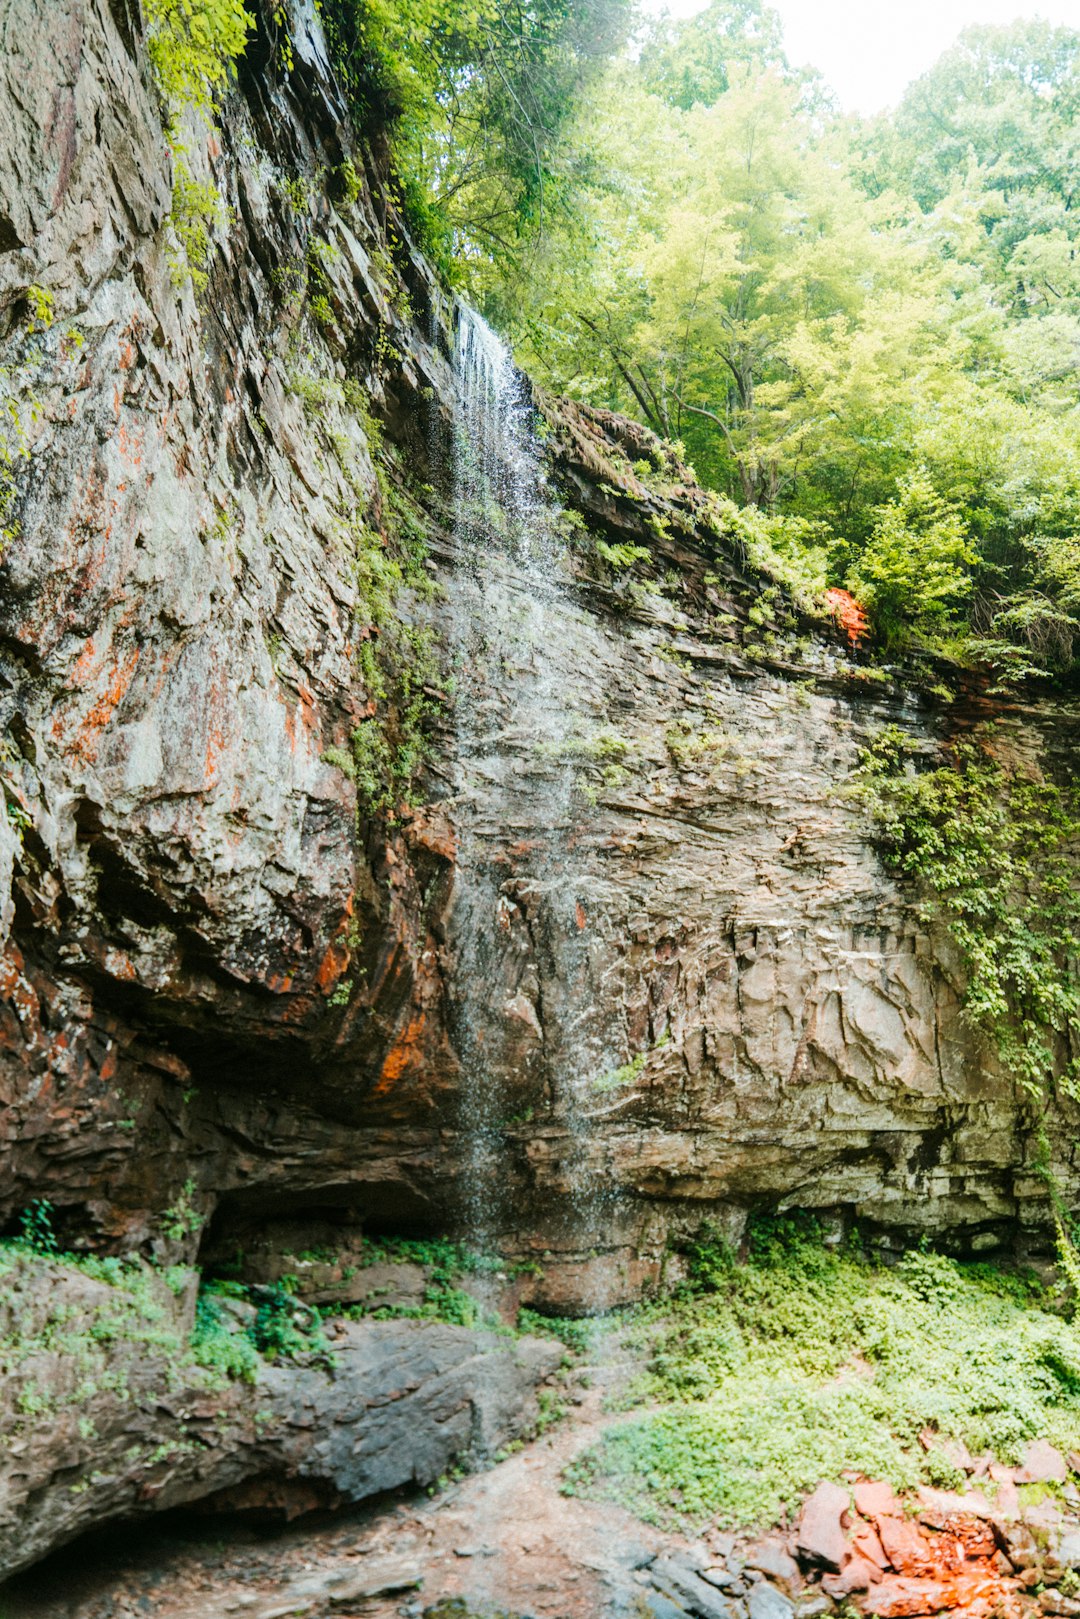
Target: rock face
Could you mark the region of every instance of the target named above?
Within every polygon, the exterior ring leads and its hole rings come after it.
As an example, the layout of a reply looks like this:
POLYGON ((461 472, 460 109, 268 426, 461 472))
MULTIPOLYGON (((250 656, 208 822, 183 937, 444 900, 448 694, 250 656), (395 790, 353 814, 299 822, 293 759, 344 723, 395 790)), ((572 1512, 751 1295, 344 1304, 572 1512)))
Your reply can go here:
MULTIPOLYGON (((867 734, 889 721, 934 744, 986 710, 871 677, 826 625, 774 632, 762 581, 712 529, 703 492, 633 423, 545 401, 554 479, 584 524, 559 561, 567 617, 548 652, 575 724, 581 778, 557 828, 578 888, 573 952, 541 927, 529 851, 553 829, 530 821, 530 782, 551 766, 520 737, 500 669, 470 667, 475 703, 504 734, 505 778, 489 825, 453 784, 461 720, 451 688, 455 630, 474 582, 449 522, 454 314, 395 226, 377 146, 356 147, 312 7, 291 7, 292 71, 275 54, 266 5, 215 135, 191 126, 188 159, 224 199, 199 300, 168 231, 172 168, 136 5, 129 0, 6 0, 0 8, 0 306, 13 415, 7 430, 18 527, 0 563, 0 682, 8 820, 0 819, 2 1206, 11 1221, 33 1198, 48 1197, 66 1245, 213 1262, 274 1231, 460 1230, 468 1213, 469 1130, 457 1012, 470 994, 499 1032, 498 1095, 499 1246, 543 1263, 522 1294, 572 1308, 588 1304, 603 1266, 606 1303, 656 1278, 669 1234, 714 1217, 736 1237, 749 1208, 788 1203, 850 1213, 885 1235, 930 1230, 977 1250, 1043 1224, 1045 1201, 1020 1103, 961 1019, 959 966, 882 869, 861 813, 839 794, 867 734), (434 638, 423 807, 358 817, 356 787, 339 762, 377 700, 366 652, 378 638, 357 547, 393 524, 422 533, 434 592, 401 591, 401 622, 434 638), (483 982, 463 985, 454 932, 471 876, 459 855, 468 833, 498 875, 483 982), (573 1121, 551 1087, 548 1057, 560 1006, 594 1031, 604 1064, 573 1121), (626 572, 604 562, 593 540, 646 546, 651 560, 626 572), (590 1230, 567 1214, 583 1181, 607 1189, 590 1230), (184 1196, 196 1217, 167 1220, 184 1196)), ((1039 760, 1048 716, 1013 711, 1010 747, 1039 760)))
POLYGON ((485 1458, 532 1428, 537 1417, 536 1386, 556 1370, 562 1346, 535 1338, 508 1338, 431 1321, 397 1320, 337 1323, 330 1353, 300 1364, 259 1360, 252 1381, 232 1381, 183 1354, 181 1343, 190 1325, 190 1298, 173 1296, 149 1268, 126 1286, 74 1273, 71 1266, 24 1257, 4 1279, 5 1433, 0 1473, 0 1578, 37 1560, 53 1547, 108 1521, 211 1498, 223 1507, 267 1506, 291 1513, 315 1506, 357 1501, 406 1485, 431 1485, 454 1463, 485 1458))

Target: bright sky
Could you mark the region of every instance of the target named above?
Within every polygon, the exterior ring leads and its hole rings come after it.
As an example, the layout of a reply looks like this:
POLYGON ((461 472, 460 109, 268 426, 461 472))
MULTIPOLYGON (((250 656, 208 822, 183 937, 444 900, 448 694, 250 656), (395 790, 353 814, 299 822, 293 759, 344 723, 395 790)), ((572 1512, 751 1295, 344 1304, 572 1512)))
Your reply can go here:
MULTIPOLYGON (((794 66, 813 65, 821 71, 838 96, 845 110, 869 113, 897 103, 907 83, 930 67, 963 28, 973 23, 1003 24, 1025 16, 1080 28, 1080 0, 768 0, 783 18, 787 56, 794 66)), ((677 18, 692 15, 703 8, 704 0, 645 0, 646 10, 656 13, 667 8, 677 18)))

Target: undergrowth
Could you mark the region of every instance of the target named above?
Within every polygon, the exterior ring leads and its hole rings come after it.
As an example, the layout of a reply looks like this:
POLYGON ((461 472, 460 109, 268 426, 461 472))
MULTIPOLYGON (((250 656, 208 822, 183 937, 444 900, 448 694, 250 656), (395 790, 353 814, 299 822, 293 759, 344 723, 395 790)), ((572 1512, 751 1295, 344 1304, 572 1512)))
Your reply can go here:
POLYGON ((323 1331, 322 1315, 316 1307, 295 1299, 284 1278, 281 1283, 249 1286, 238 1282, 214 1280, 205 1285, 198 1297, 191 1347, 194 1358, 202 1365, 225 1372, 228 1376, 254 1382, 260 1357, 270 1360, 306 1358, 331 1366, 332 1356, 323 1331), (227 1302, 231 1298, 254 1308, 254 1313, 242 1328, 229 1314, 227 1302))
POLYGON ((395 1318, 436 1320, 464 1327, 483 1327, 504 1332, 510 1330, 471 1293, 460 1285, 466 1277, 498 1274, 504 1271, 504 1262, 496 1257, 480 1253, 445 1238, 414 1239, 396 1238, 366 1238, 362 1265, 388 1261, 419 1265, 427 1271, 422 1301, 415 1304, 382 1305, 372 1302, 354 1306, 344 1313, 356 1318, 390 1319, 395 1318))
POLYGON ((36 1239, 41 1236, 41 1227, 27 1239, 0 1243, 0 1371, 8 1400, 21 1419, 34 1419, 63 1409, 80 1407, 100 1391, 111 1391, 122 1401, 129 1398, 127 1360, 150 1357, 161 1362, 167 1389, 198 1381, 213 1388, 215 1379, 195 1362, 178 1328, 175 1298, 187 1286, 191 1273, 183 1266, 161 1271, 134 1258, 58 1255, 36 1239), (57 1376, 57 1355, 63 1375, 57 1376))
POLYGON ((193 1331, 183 1330, 181 1300, 198 1278, 187 1265, 159 1266, 134 1255, 101 1257, 63 1251, 53 1227, 51 1203, 39 1198, 20 1215, 20 1235, 0 1242, 0 1370, 19 1418, 33 1418, 80 1406, 103 1390, 125 1402, 132 1397, 130 1378, 136 1365, 157 1362, 160 1387, 168 1391, 191 1386, 219 1391, 229 1380, 255 1381, 261 1359, 305 1357, 328 1365, 329 1355, 318 1311, 291 1298, 284 1288, 246 1288, 238 1284, 212 1283, 198 1294, 193 1331), (228 1298, 243 1302, 239 1314, 229 1311, 228 1298))
POLYGON ((675 1299, 644 1308, 629 1320, 626 1340, 644 1358, 645 1368, 625 1397, 632 1413, 567 1470, 567 1491, 617 1501, 652 1523, 695 1528, 713 1519, 728 1527, 758 1527, 775 1521, 822 1478, 838 1478, 849 1469, 889 1481, 897 1488, 958 1482, 941 1450, 924 1451, 917 1436, 925 1429, 1012 1462, 1025 1442, 1040 1436, 1068 1451, 1080 1441, 1080 1332, 1057 1312, 1060 1299, 1031 1278, 913 1250, 891 1269, 853 1249, 834 1251, 823 1247, 813 1225, 784 1220, 756 1228, 748 1261, 739 1265, 709 1231, 689 1252, 690 1282, 675 1299))

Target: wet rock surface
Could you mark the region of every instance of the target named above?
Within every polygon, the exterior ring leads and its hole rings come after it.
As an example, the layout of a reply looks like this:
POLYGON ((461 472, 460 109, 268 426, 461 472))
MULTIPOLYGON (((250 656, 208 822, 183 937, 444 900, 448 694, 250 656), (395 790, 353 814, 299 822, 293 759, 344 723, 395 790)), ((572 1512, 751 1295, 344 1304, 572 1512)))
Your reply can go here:
MULTIPOLYGON (((0 1200, 9 1217, 36 1195, 52 1199, 65 1241, 168 1253, 161 1215, 191 1179, 211 1261, 284 1223, 451 1228, 467 1195, 447 929, 461 888, 455 825, 466 809, 440 786, 455 741, 453 702, 435 693, 426 808, 402 811, 395 827, 357 818, 354 783, 327 757, 371 709, 356 650, 371 633, 341 513, 377 524, 403 463, 419 472, 436 600, 405 605, 447 646, 469 584, 444 521, 452 374, 446 310, 419 260, 382 251, 386 198, 371 154, 355 202, 331 204, 325 184, 298 213, 282 189, 291 173, 331 175, 347 151, 344 118, 315 14, 298 8, 293 75, 279 82, 256 38, 218 135, 197 150, 233 212, 214 238, 203 310, 170 272, 163 233, 171 170, 143 42, 123 8, 64 0, 43 31, 14 0, 4 22, 26 98, 7 98, 0 157, 24 211, 0 267, 7 350, 33 399, 18 534, 0 565, 0 652, 8 798, 28 824, 0 832, 4 925, 0 1200), (326 273, 335 321, 318 331, 276 280, 315 234, 334 248, 326 273), (59 37, 71 66, 63 123, 38 127, 32 110, 51 89, 59 37), (34 283, 55 297, 53 326, 28 332, 24 289, 34 283), (373 416, 399 463, 379 485, 373 416)), ((825 629, 764 645, 746 617, 762 591, 710 531, 706 497, 639 427, 544 400, 557 478, 593 533, 652 547, 647 577, 620 584, 585 549, 565 553, 567 619, 551 649, 581 741, 581 786, 559 831, 580 872, 575 953, 542 934, 528 879, 530 784, 552 767, 517 733, 497 682, 478 688, 513 766, 486 827, 483 794, 467 812, 502 875, 484 1000, 506 1056, 500 1171, 504 1248, 548 1261, 533 1302, 573 1308, 604 1269, 607 1297, 630 1297, 657 1275, 667 1231, 714 1214, 737 1236, 747 1207, 766 1198, 852 1212, 884 1233, 934 1231, 981 1252, 1045 1222, 1045 1201, 1021 1107, 961 1019, 959 965, 884 875, 862 818, 839 793, 869 732, 898 720, 931 744, 988 711, 872 679, 825 629), (610 1074, 598 1073, 586 1138, 570 1131, 547 1086, 552 1005, 569 994, 602 1011, 610 1074), (567 1191, 576 1176, 619 1191, 600 1235, 567 1229, 567 1191)), ((1015 710, 1010 748, 1037 760, 1046 716, 1015 710)))

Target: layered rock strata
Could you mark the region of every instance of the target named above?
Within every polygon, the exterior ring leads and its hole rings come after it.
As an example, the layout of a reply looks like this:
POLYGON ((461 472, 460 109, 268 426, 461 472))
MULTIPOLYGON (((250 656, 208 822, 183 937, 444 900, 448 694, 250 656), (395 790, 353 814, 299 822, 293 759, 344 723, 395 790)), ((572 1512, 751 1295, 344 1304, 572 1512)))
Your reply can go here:
MULTIPOLYGON (((11 1222, 33 1198, 48 1197, 64 1244, 208 1262, 281 1232, 447 1231, 463 1224, 465 1160, 453 1001, 482 996, 504 1052, 500 1245, 539 1261, 538 1302, 580 1303, 597 1262, 612 1271, 611 1298, 656 1278, 669 1234, 712 1216, 737 1236, 748 1209, 788 1203, 854 1216, 888 1240, 926 1231, 979 1252, 1043 1224, 1046 1204, 1022 1107, 962 1017, 959 965, 883 870, 863 812, 842 797, 861 743, 883 723, 903 724, 929 748, 985 711, 863 667, 826 625, 776 626, 783 605, 717 527, 704 495, 649 435, 620 419, 540 400, 562 497, 582 521, 563 552, 567 616, 550 647, 580 739, 580 782, 562 835, 581 878, 574 983, 540 926, 529 880, 528 783, 551 764, 528 747, 496 668, 475 676, 505 737, 507 769, 497 822, 454 790, 455 705, 448 654, 467 583, 451 523, 452 311, 395 219, 376 145, 357 145, 313 9, 291 8, 292 70, 285 69, 264 9, 216 131, 187 132, 188 162, 222 194, 202 294, 185 274, 169 227, 173 164, 136 7, 127 0, 66 0, 46 10, 11 0, 4 6, 0 149, 0 287, 7 380, 22 433, 12 462, 18 528, 0 568, 0 697, 4 720, 2 1103, 0 1198, 11 1222), (402 590, 396 611, 437 647, 418 806, 365 818, 341 758, 376 704, 362 649, 374 639, 357 546, 403 520, 422 535, 433 592, 402 590), (574 1139, 547 1081, 553 1006, 565 1000, 602 1021, 613 1060, 574 1139), (455 983, 454 908, 469 877, 455 855, 465 816, 503 874, 489 982, 455 983), (586 1174, 621 1194, 585 1238, 564 1219, 571 1180, 586 1174), (605 563, 595 539, 649 550, 628 570, 605 563), (176 1238, 161 1217, 184 1194, 200 1218, 176 1238)), ((1034 763, 1071 742, 1071 713, 1011 710, 1008 746, 1034 763)))

